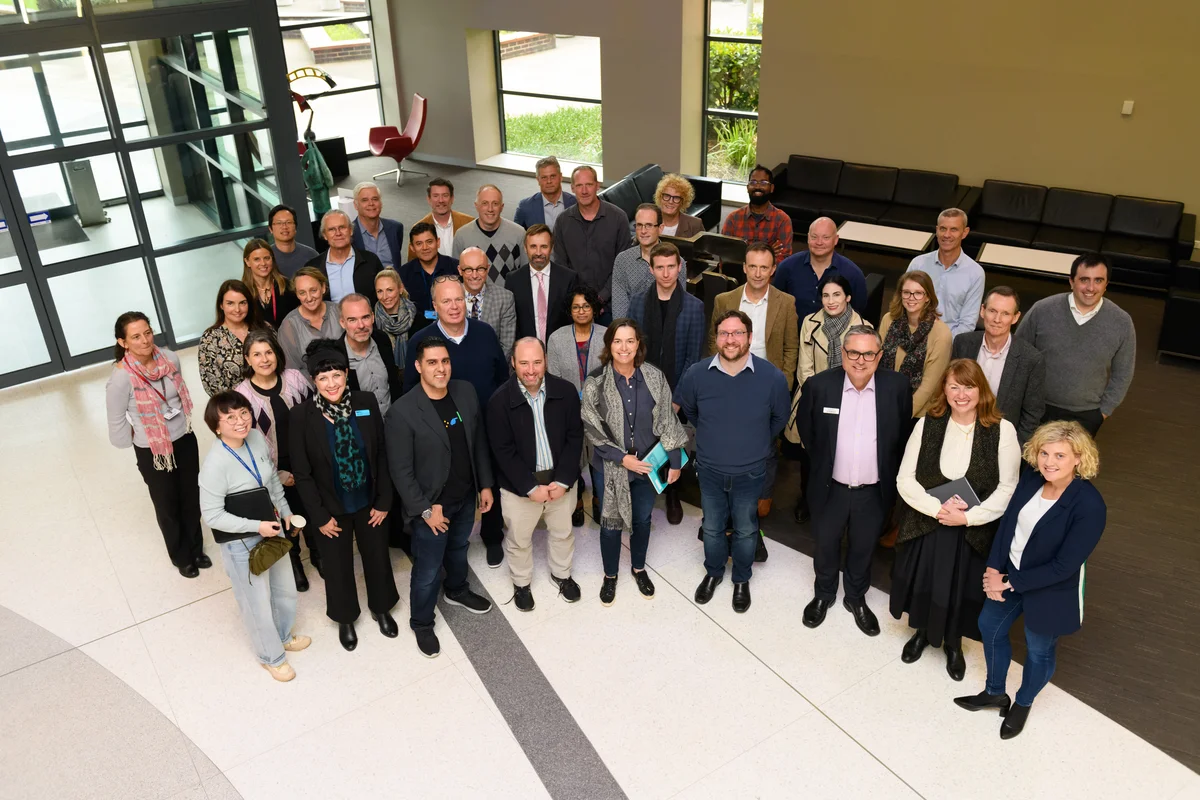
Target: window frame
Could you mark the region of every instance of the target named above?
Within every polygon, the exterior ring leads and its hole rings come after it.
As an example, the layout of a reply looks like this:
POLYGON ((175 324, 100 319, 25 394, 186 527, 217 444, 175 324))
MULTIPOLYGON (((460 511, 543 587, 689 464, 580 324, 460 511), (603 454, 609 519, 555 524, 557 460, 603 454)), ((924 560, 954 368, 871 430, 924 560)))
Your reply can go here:
MULTIPOLYGON (((706 0, 704 21, 703 72, 702 88, 700 137, 701 141, 701 154, 700 175, 708 178, 708 133, 710 120, 714 118, 731 120, 750 119, 756 122, 756 131, 760 113, 757 108, 753 111, 713 108, 709 106, 710 88, 710 63, 711 45, 715 43, 749 44, 758 46, 760 55, 760 76, 763 37, 711 34, 711 8, 712 0, 706 0)), ((723 183, 741 185, 734 181, 721 179, 723 183)))

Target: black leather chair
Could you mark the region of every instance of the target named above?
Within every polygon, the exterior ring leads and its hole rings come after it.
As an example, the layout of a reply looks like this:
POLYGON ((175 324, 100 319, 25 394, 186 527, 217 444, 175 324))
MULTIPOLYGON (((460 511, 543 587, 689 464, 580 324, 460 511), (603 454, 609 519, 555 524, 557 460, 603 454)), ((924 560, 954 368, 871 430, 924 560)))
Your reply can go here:
POLYGON ((824 216, 829 216, 839 224, 845 221, 876 223, 891 205, 897 181, 898 168, 851 163, 845 163, 840 172, 836 196, 827 200, 822 210, 824 216))
MULTIPOLYGON (((599 193, 600 197, 616 205, 626 212, 632 225, 637 206, 642 203, 653 203, 656 186, 665 173, 658 164, 648 164, 610 185, 599 193)), ((707 231, 715 229, 720 222, 721 212, 721 181, 703 177, 684 175, 692 185, 695 192, 694 203, 684 212, 701 219, 707 231)))
POLYGON ((971 187, 958 184, 958 175, 920 170, 900 169, 897 174, 895 189, 891 205, 878 221, 881 225, 931 232, 935 232, 937 216, 942 210, 954 207, 960 208, 970 215, 971 211, 963 206, 971 187))
POLYGON ((869 273, 865 275, 867 288, 867 297, 866 312, 863 316, 865 320, 878 329, 883 312, 884 290, 884 276, 878 273, 869 273))
POLYGON ((1072 253, 1090 253, 1099 252, 1114 198, 1106 194, 1059 188, 1052 188, 1047 193, 1040 226, 1034 236, 1031 246, 1040 249, 1072 253))
POLYGON ((1113 271, 1111 281, 1162 289, 1170 286, 1175 261, 1188 258, 1194 245, 1195 233, 1195 216, 1183 214, 1183 203, 1117 195, 1114 200, 1105 235, 1100 246, 1101 253, 1109 259, 1113 271))
POLYGON ((1200 293, 1200 263, 1191 261, 1182 261, 1176 264, 1173 272, 1172 287, 1189 291, 1200 293))
POLYGON ((628 218, 632 221, 636 213, 637 206, 644 202, 639 195, 635 182, 627 176, 598 193, 601 198, 615 205, 627 214, 628 218))
POLYGON ((839 180, 844 163, 838 160, 797 155, 791 155, 786 165, 781 164, 774 169, 772 204, 789 214, 798 233, 803 233, 813 220, 823 215, 826 206, 837 192, 839 180))
POLYGON ((1045 186, 994 180, 986 180, 981 190, 978 205, 973 216, 969 218, 970 232, 965 244, 973 256, 983 244, 988 242, 1025 247, 1030 246, 1036 233, 1043 211, 1047 190, 1045 186))
POLYGON ((1157 348, 1157 356, 1164 354, 1200 359, 1200 328, 1195 323, 1200 314, 1200 293, 1174 288, 1168 292, 1157 348))

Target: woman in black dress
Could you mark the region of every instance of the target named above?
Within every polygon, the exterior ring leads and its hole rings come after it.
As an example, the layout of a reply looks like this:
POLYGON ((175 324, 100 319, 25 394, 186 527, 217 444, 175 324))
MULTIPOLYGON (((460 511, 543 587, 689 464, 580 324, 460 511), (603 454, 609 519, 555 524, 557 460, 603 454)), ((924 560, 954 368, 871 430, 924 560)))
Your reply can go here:
POLYGON ((264 239, 251 239, 245 246, 243 252, 244 267, 242 281, 250 290, 254 296, 259 318, 276 330, 285 316, 299 306, 299 302, 287 279, 280 271, 276 264, 271 246, 264 239))

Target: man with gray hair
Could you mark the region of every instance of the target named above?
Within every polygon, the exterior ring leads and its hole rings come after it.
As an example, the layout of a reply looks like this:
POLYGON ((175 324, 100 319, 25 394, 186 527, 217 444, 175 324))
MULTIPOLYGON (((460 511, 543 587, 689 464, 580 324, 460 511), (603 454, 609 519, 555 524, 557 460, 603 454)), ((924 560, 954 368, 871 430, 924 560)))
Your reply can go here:
POLYGON ((327 298, 336 304, 349 294, 356 293, 369 297, 375 297, 374 278, 384 267, 374 253, 354 247, 352 243, 352 233, 353 225, 348 215, 341 210, 329 210, 321 219, 321 233, 329 245, 329 249, 308 261, 306 265, 316 268, 327 276, 329 287, 327 298))
POLYGON ((561 212, 575 205, 577 201, 573 194, 562 189, 562 174, 558 159, 552 155, 538 160, 535 165, 536 175, 540 191, 520 201, 514 219, 516 223, 526 229, 535 224, 544 224, 553 231, 554 225, 561 212))
POLYGON ((379 403, 381 413, 385 413, 392 402, 402 394, 402 381, 389 338, 386 333, 375 328, 374 300, 357 293, 351 293, 338 302, 339 321, 344 331, 342 338, 349 362, 348 389, 355 391, 371 391, 379 403))
POLYGON ((357 184, 353 191, 353 200, 357 215, 353 231, 353 246, 358 249, 367 251, 376 255, 385 267, 396 267, 404 263, 403 256, 404 226, 398 221, 381 216, 382 202, 378 186, 374 182, 366 181, 357 184))
MULTIPOLYGON (((454 236, 453 255, 456 259, 466 250, 473 247, 481 250, 487 257, 490 266, 488 277, 495 285, 502 287, 509 272, 528 263, 524 248, 524 229, 515 223, 502 217, 503 197, 498 187, 486 183, 477 190, 475 206, 478 215, 475 221, 458 230, 454 236)), ((486 397, 480 403, 486 407, 486 397)))
POLYGON ((923 271, 931 278, 938 298, 938 308, 942 319, 950 328, 953 335, 974 331, 979 320, 985 284, 985 274, 983 268, 963 251, 962 244, 969 232, 967 214, 959 208, 948 208, 938 215, 935 232, 938 249, 917 256, 911 261, 907 271, 923 271))

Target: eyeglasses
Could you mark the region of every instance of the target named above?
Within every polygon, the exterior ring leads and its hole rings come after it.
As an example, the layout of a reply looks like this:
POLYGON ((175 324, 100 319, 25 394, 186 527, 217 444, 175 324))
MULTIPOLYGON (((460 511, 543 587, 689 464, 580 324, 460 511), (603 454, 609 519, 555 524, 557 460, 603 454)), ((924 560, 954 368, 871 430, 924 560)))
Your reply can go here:
POLYGON ((489 267, 485 266, 480 267, 471 268, 467 267, 460 267, 460 271, 464 274, 472 274, 485 273, 489 271, 489 267))
POLYGON ((661 199, 666 202, 677 203, 681 202, 682 198, 681 196, 663 193, 661 196, 661 199))
POLYGON ((288 228, 295 228, 295 221, 285 221, 277 220, 271 224, 271 227, 288 228))
POLYGON ((653 229, 659 227, 658 223, 635 223, 635 228, 638 230, 648 230, 653 229))
POLYGON ((900 295, 905 299, 920 299, 926 297, 926 292, 922 290, 915 291, 903 290, 900 295))
POLYGON ((880 351, 861 351, 845 349, 843 353, 845 357, 852 361, 864 360, 868 363, 875 361, 880 354, 880 351))
POLYGON ((744 338, 748 335, 746 330, 741 330, 737 331, 719 331, 715 334, 717 339, 740 339, 744 338))
POLYGON ((592 310, 592 306, 589 304, 581 304, 577 305, 572 305, 569 309, 573 312, 580 312, 592 310))
POLYGON ((753 187, 767 187, 771 185, 771 180, 748 180, 748 186, 753 187))
POLYGON ((435 285, 443 282, 452 281, 457 283, 461 282, 459 276, 455 275, 442 275, 434 278, 433 283, 435 285))

